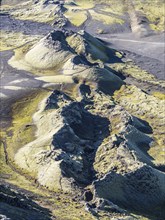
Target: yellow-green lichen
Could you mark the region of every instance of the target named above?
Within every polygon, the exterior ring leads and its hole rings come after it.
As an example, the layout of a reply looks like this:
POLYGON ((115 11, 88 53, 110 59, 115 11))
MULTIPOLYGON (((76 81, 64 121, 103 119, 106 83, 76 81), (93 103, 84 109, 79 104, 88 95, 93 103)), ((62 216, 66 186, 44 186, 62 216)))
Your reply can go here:
POLYGON ((94 7, 95 3, 93 0, 77 0, 75 1, 77 5, 81 7, 83 9, 89 9, 94 7))
POLYGON ((1 42, 0 47, 0 51, 2 51, 14 49, 23 45, 29 42, 35 41, 40 39, 42 37, 38 35, 25 35, 20 32, 6 31, 1 31, 0 38, 1 42))
MULTIPOLYGON (((65 52, 61 55, 59 54, 58 60, 57 57, 56 55, 54 59, 58 62, 52 62, 51 55, 49 58, 47 55, 47 64, 51 66, 52 65, 56 65, 51 67, 45 68, 37 68, 36 66, 32 65, 34 62, 35 64, 34 59, 36 59, 36 63, 39 65, 43 65, 41 61, 36 57, 32 51, 31 53, 32 57, 30 57, 30 61, 27 61, 26 55, 33 47, 38 41, 39 40, 35 40, 28 42, 24 45, 20 47, 15 49, 14 52, 15 53, 13 57, 8 61, 9 65, 10 65, 15 68, 28 71, 36 75, 41 76, 54 76, 59 74, 58 72, 61 67, 63 64, 63 62, 60 63, 59 59, 64 59, 64 61, 70 57, 72 56, 64 57, 63 55, 65 52), (33 62, 32 64, 29 62, 31 61, 33 62)), ((49 52, 49 49, 45 48, 41 48, 42 53, 44 50, 49 52)), ((69 55, 69 52, 68 52, 66 56, 69 55)), ((46 55, 46 52, 45 53, 46 55)))
POLYGON ((84 210, 84 205, 72 200, 72 195, 68 194, 65 194, 61 192, 51 192, 44 188, 37 186, 34 181, 26 178, 25 179, 23 172, 22 173, 22 174, 17 173, 16 170, 12 170, 8 163, 7 165, 6 163, 4 151, 2 142, 1 144, 0 142, 0 165, 1 167, 0 172, 0 176, 4 181, 31 192, 36 196, 33 197, 37 196, 37 203, 42 206, 44 207, 44 206, 52 212, 52 217, 54 217, 59 220, 64 219, 62 220, 67 219, 69 220, 70 218, 75 219, 81 219, 81 220, 85 219, 90 220, 94 218, 89 213, 84 210), (62 211, 65 210, 65 212, 62 211))
POLYGON ((152 128, 153 132, 152 136, 154 141, 153 145, 151 145, 149 151, 148 149, 148 154, 153 157, 155 164, 162 163, 164 163, 165 152, 163 147, 165 142, 164 135, 165 131, 164 120, 165 101, 158 98, 152 95, 149 95, 144 92, 136 87, 137 86, 122 86, 120 90, 115 92, 114 98, 116 102, 120 104, 122 106, 130 113, 143 120, 147 121, 152 128))
POLYGON ((120 0, 115 0, 117 1, 111 0, 110 0, 106 3, 110 4, 107 6, 108 5, 104 6, 101 10, 104 12, 111 13, 113 13, 117 15, 122 15, 126 10, 126 6, 120 2, 122 1, 120 0))
POLYGON ((101 21, 105 24, 108 25, 117 23, 122 24, 125 22, 121 19, 117 18, 113 16, 103 14, 95 12, 94 10, 89 10, 90 13, 93 19, 100 21, 101 21))
POLYGON ((46 23, 50 23, 55 20, 55 13, 54 13, 56 9, 56 5, 52 6, 51 9, 52 10, 45 8, 39 4, 35 5, 30 1, 29 0, 28 4, 24 5, 25 4, 20 4, 18 8, 18 6, 15 6, 17 10, 13 10, 11 13, 12 16, 17 19, 22 20, 29 20, 33 21, 46 23))
POLYGON ((114 69, 115 71, 120 72, 124 75, 129 76, 131 76, 137 79, 139 79, 145 81, 150 81, 155 79, 154 75, 151 74, 144 70, 143 70, 136 65, 131 62, 127 63, 115 63, 110 65, 110 67, 114 69))
POLYGON ((131 61, 124 63, 117 63, 109 64, 109 67, 113 69, 117 72, 122 74, 127 77, 131 76, 132 77, 138 80, 149 83, 154 85, 161 86, 163 88, 165 88, 165 82, 162 80, 160 80, 156 79, 154 75, 144 70, 143 70, 131 61))
POLYGON ((73 11, 75 10, 67 10, 69 11, 65 12, 65 14, 64 14, 66 18, 68 18, 71 23, 76 26, 81 26, 87 19, 87 15, 86 11, 79 10, 73 11))
POLYGON ((165 15, 165 5, 164 1, 160 0, 152 1, 148 0, 144 1, 140 0, 136 0, 135 3, 135 8, 136 10, 140 10, 148 19, 149 20, 151 29, 158 31, 162 31, 164 30, 165 20, 164 13, 165 15))
POLYGON ((155 92, 151 95, 155 96, 155 97, 160 99, 161 100, 165 100, 165 94, 160 92, 155 92))
POLYGON ((45 90, 40 90, 42 91, 36 91, 32 92, 29 96, 18 101, 13 105, 12 110, 12 126, 7 130, 6 139, 7 148, 9 156, 9 158, 13 159, 15 154, 18 149, 33 140, 34 138, 35 127, 34 127, 32 119, 32 115, 34 114, 38 107, 39 102, 47 95, 51 93, 45 90))
POLYGON ((80 55, 80 54, 87 55, 87 59, 91 62, 94 63, 92 62, 108 61, 109 59, 108 55, 106 53, 106 47, 96 39, 92 38, 89 37, 85 42, 84 39, 81 35, 78 35, 76 34, 71 36, 66 39, 68 43, 76 52, 76 53, 80 55), (88 46, 85 45, 88 44, 88 46))

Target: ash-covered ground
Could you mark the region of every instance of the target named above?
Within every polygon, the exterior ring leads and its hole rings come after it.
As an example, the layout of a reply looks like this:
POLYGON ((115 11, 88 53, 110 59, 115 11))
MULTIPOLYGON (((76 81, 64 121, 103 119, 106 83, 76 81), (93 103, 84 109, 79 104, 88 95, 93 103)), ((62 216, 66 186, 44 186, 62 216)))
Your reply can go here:
POLYGON ((4 219, 129 219, 145 219, 160 220, 165 218, 164 206, 165 202, 164 181, 165 183, 164 124, 165 97, 164 90, 164 58, 163 1, 158 0, 156 10, 155 3, 147 1, 119 0, 115 1, 109 0, 100 2, 80 0, 71 1, 41 0, 36 1, 2 0, 0 13, 1 41, 0 51, 1 67, 0 103, 1 123, 1 186, 0 217, 4 219))

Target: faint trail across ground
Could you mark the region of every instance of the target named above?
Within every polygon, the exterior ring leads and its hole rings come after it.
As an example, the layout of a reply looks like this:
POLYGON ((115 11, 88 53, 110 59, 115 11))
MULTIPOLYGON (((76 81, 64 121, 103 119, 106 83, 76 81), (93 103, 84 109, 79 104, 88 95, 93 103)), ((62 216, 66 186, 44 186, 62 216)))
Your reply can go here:
POLYGON ((123 41, 127 42, 140 43, 150 44, 157 45, 164 45, 164 43, 162 42, 151 42, 147 41, 133 40, 126 39, 116 38, 117 39, 113 38, 109 39, 110 38, 103 38, 101 37, 102 40, 106 40, 117 41, 123 41))

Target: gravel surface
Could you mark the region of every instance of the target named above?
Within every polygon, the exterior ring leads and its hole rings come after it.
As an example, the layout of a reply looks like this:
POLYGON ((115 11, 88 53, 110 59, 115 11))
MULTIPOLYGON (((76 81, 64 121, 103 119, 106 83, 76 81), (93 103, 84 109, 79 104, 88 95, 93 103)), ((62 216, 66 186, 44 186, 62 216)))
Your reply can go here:
POLYGON ((37 22, 35 22, 27 20, 19 20, 14 18, 8 14, 2 13, 0 13, 0 29, 6 31, 22 32, 23 34, 38 35, 45 35, 49 33, 53 28, 49 24, 37 22))

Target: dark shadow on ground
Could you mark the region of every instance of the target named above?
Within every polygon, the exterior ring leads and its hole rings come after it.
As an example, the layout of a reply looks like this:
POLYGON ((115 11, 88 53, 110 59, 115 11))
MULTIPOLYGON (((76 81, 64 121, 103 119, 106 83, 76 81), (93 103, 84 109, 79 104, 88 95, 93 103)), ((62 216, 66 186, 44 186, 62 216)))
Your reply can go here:
MULTIPOLYGON (((66 162, 64 162, 60 165, 64 175, 69 178, 71 177, 79 184, 89 185, 95 178, 95 172, 93 166, 94 161, 96 152, 98 148, 103 141, 109 134, 109 119, 92 114, 84 109, 87 103, 83 102, 79 103, 73 102, 71 105, 67 106, 63 109, 62 114, 70 128, 71 128, 73 132, 72 134, 67 126, 64 126, 58 133, 54 135, 53 140, 53 145, 57 148, 61 149, 69 155, 70 155, 70 152, 67 152, 67 147, 70 145, 74 146, 76 142, 78 143, 80 139, 79 147, 75 148, 71 154, 77 156, 81 150, 83 154, 81 154, 83 162, 83 167, 81 171, 76 170, 76 165, 73 160, 73 164, 69 164, 66 162), (61 138, 65 135, 65 139, 61 138), (78 139, 74 138, 78 136, 78 139)), ((77 167, 79 163, 77 160, 77 167)))
POLYGON ((49 210, 40 206, 36 203, 23 194, 19 193, 14 190, 12 190, 8 187, 3 185, 0 185, 0 213, 8 218, 12 219, 13 220, 23 220, 21 219, 28 220, 34 220, 38 219, 47 220, 51 220, 51 214, 49 210))
POLYGON ((32 35, 45 35, 49 33, 49 32, 53 30, 53 26, 52 28, 51 25, 45 23, 37 22, 26 20, 19 20, 14 18, 8 14, 0 13, 0 29, 6 31, 22 32, 23 34, 32 35))

